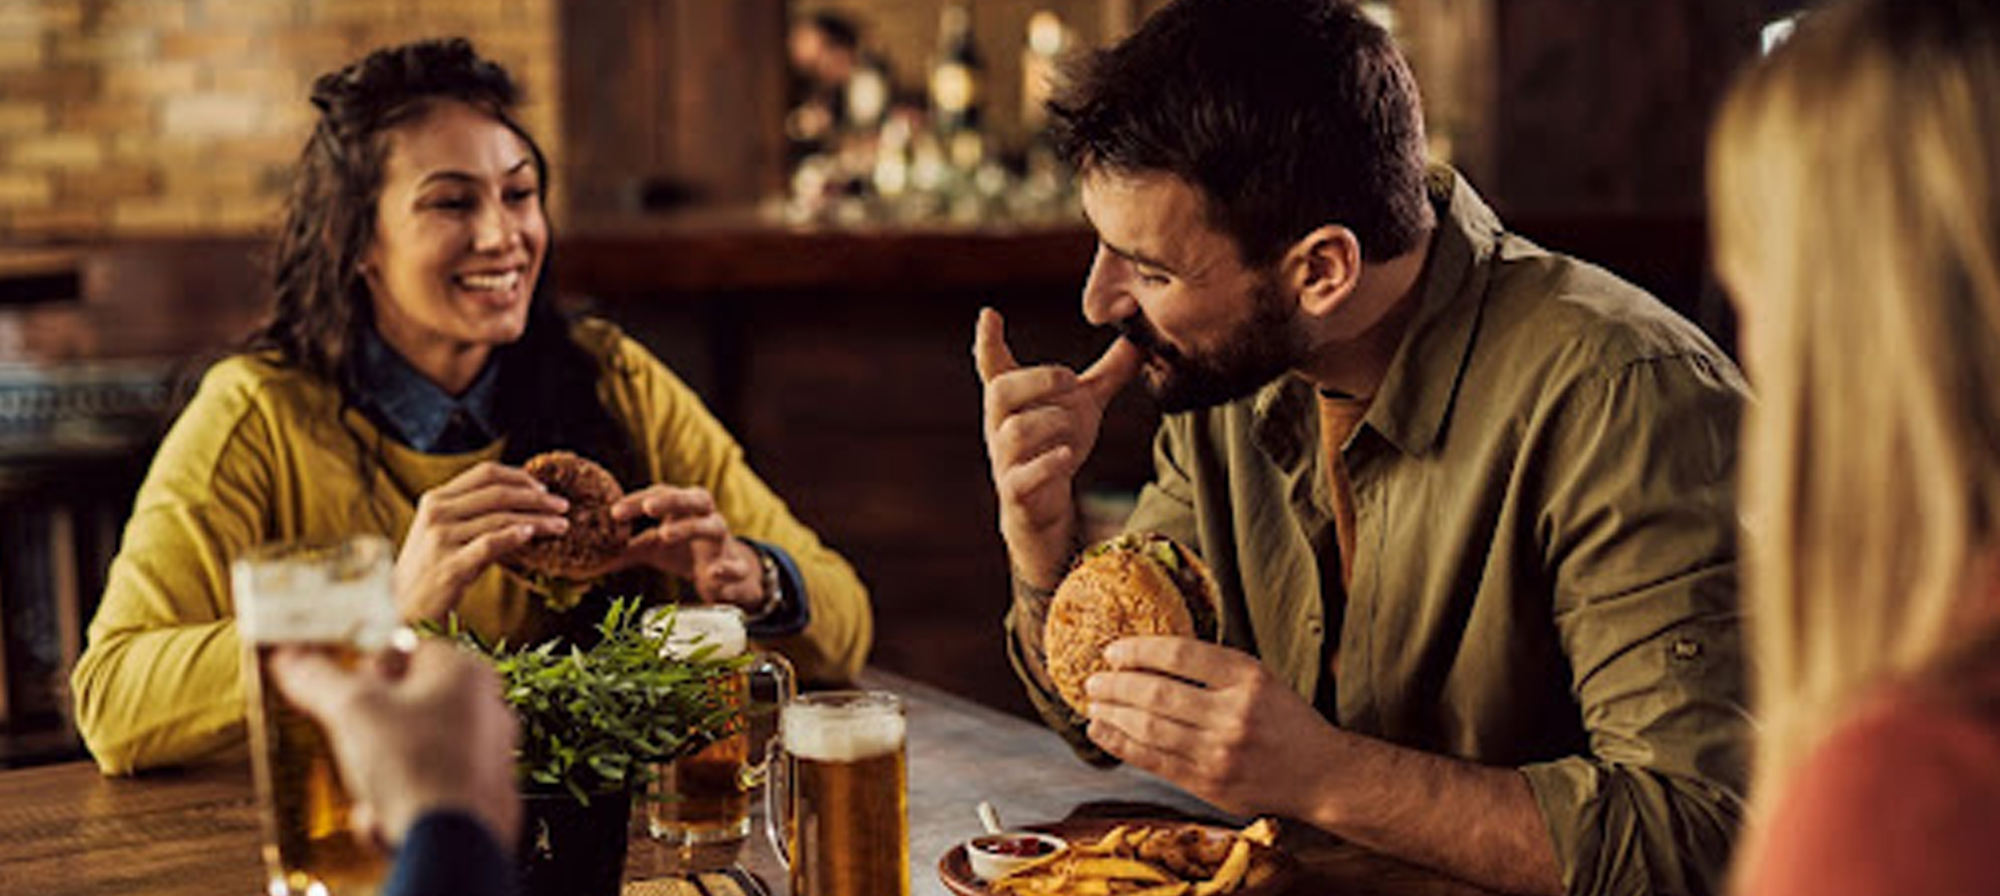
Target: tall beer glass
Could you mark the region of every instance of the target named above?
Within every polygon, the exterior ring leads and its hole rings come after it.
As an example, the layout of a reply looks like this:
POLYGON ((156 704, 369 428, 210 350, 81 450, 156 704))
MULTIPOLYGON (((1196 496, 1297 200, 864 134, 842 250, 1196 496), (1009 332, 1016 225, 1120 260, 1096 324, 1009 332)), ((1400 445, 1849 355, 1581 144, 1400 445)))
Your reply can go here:
POLYGON ((262 832, 262 850, 271 896, 343 896, 378 893, 386 871, 386 858, 354 835, 349 826, 351 802, 341 782, 324 733, 314 721, 290 706, 266 679, 266 665, 275 646, 301 645, 317 649, 350 666, 410 635, 403 629, 391 593, 392 546, 384 539, 370 536, 334 543, 272 545, 255 550, 232 564, 232 583, 239 634, 244 647, 248 723, 262 832))
MULTIPOLYGON (((753 663, 712 685, 729 705, 743 710, 725 735, 694 753, 663 764, 647 806, 648 833, 674 851, 666 860, 674 872, 715 870, 733 865, 750 830, 750 793, 763 781, 767 749, 752 757, 752 744, 768 744, 768 737, 756 738, 750 726, 756 717, 765 717, 795 695, 795 677, 789 662, 775 653, 757 652, 753 663), (754 712, 756 706, 766 707, 766 713, 754 712)), ((743 613, 731 605, 677 607, 647 621, 649 625, 672 624, 664 650, 669 656, 684 659, 703 652, 715 659, 737 658, 750 651, 743 613)))
POLYGON ((780 726, 783 759, 767 793, 769 831, 780 856, 788 864, 792 896, 908 896, 909 886, 906 762, 906 720, 900 699, 889 693, 846 691, 802 695, 782 708, 780 726))

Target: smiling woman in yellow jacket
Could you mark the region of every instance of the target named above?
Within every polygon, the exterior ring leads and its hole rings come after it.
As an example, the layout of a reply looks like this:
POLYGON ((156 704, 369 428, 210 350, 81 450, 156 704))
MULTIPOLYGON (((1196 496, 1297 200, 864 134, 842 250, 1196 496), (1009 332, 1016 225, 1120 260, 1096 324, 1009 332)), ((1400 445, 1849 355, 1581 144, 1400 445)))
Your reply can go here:
POLYGON ((400 543, 394 595, 406 619, 439 619, 453 612, 480 633, 518 642, 588 627, 603 606, 592 600, 569 612, 496 562, 532 538, 563 530, 562 505, 517 467, 527 456, 561 447, 603 461, 632 490, 613 514, 642 524, 619 561, 618 587, 746 608, 753 635, 791 657, 807 680, 842 681, 858 672, 872 637, 867 592, 850 566, 795 517, 745 463, 739 446, 686 386, 644 348, 602 321, 568 321, 555 311, 547 279, 549 234, 542 204, 547 172, 541 151, 509 115, 517 96, 508 75, 458 40, 422 42, 380 51, 316 82, 313 99, 322 114, 302 159, 275 261, 276 314, 243 354, 216 364, 166 438, 141 489, 73 682, 81 734, 107 774, 190 761, 227 750, 243 738, 240 654, 228 585, 229 560, 260 543, 380 533, 400 543))

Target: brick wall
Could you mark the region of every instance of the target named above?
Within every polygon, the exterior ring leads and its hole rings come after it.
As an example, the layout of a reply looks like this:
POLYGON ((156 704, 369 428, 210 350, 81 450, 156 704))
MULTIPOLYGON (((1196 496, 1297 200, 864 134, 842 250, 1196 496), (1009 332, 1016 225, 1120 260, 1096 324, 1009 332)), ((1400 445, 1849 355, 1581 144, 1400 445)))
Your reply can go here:
POLYGON ((248 232, 273 225, 287 172, 311 126, 310 81, 375 47, 427 36, 464 35, 509 69, 527 88, 524 122, 552 156, 560 156, 554 0, 0 0, 0 238, 88 238, 168 232, 248 232))

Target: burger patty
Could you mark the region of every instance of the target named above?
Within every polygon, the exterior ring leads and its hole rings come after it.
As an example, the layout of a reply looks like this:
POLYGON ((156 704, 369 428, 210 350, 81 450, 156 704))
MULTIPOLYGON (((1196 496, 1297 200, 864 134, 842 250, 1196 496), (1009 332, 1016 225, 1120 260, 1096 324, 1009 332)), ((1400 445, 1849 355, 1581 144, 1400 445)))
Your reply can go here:
POLYGON ((550 451, 531 458, 522 468, 570 504, 565 514, 570 528, 560 536, 540 536, 508 556, 508 563, 524 571, 571 580, 585 580, 620 554, 630 537, 630 526, 612 519, 610 508, 625 494, 614 476, 601 465, 568 451, 550 451))
POLYGON ((1216 608, 1219 597, 1214 591, 1213 577, 1204 563, 1182 544, 1168 540, 1179 561, 1169 572, 1184 595, 1198 595, 1201 599, 1190 599, 1185 601, 1190 612, 1194 636, 1206 640, 1215 640, 1218 629, 1216 608))

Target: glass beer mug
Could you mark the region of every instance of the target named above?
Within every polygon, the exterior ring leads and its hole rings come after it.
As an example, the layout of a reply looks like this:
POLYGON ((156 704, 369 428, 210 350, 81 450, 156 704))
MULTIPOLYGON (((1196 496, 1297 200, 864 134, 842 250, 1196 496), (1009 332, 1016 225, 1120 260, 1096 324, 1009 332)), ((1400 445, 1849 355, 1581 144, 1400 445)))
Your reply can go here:
MULTIPOLYGON (((750 810, 751 792, 763 782, 767 757, 751 755, 752 743, 765 744, 766 739, 753 737, 751 725, 757 705, 769 710, 790 701, 797 691, 791 664, 775 653, 757 651, 753 663, 716 683, 726 701, 744 710, 727 734, 694 753, 663 764, 646 805, 649 835, 674 851, 666 860, 676 872, 719 870, 733 864, 751 828, 750 810)), ((664 651, 669 655, 683 658, 706 648, 717 659, 735 658, 750 651, 743 613, 734 606, 680 606, 672 609, 672 625, 664 651)), ((664 614, 660 610, 648 616, 648 625, 664 625, 664 614)))
POLYGON ((327 740, 318 723, 291 707, 266 679, 266 666, 273 648, 284 644, 316 648, 352 667, 381 649, 411 647, 415 636, 403 626, 391 593, 392 546, 384 538, 368 536, 332 543, 271 545, 256 549, 232 563, 232 588, 239 635, 244 647, 244 677, 250 741, 262 834, 261 847, 271 896, 344 896, 377 893, 387 873, 386 858, 350 830, 351 801, 340 779, 327 740))
POLYGON ((907 725, 902 702, 893 694, 871 691, 838 691, 802 695, 781 709, 778 756, 767 793, 767 833, 777 854, 789 869, 791 896, 906 896, 910 893, 907 806, 907 725))

